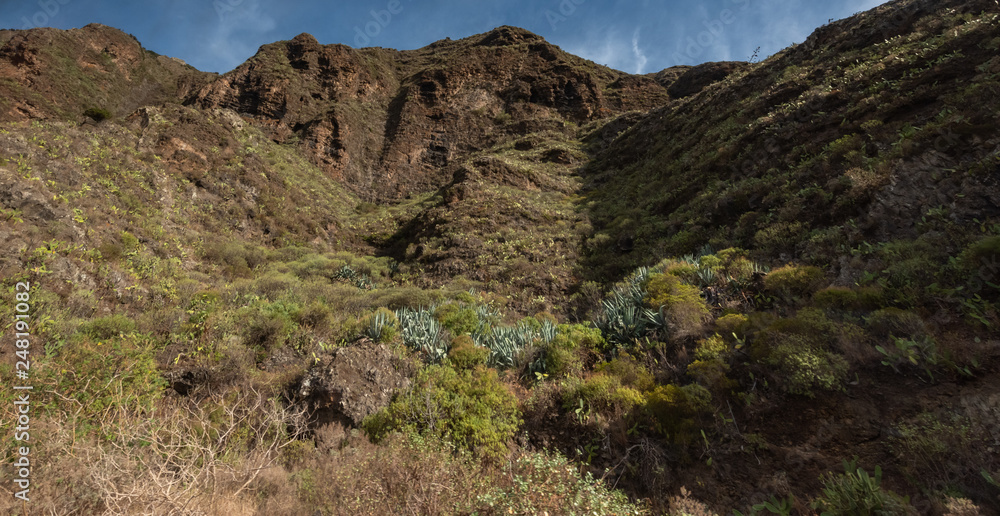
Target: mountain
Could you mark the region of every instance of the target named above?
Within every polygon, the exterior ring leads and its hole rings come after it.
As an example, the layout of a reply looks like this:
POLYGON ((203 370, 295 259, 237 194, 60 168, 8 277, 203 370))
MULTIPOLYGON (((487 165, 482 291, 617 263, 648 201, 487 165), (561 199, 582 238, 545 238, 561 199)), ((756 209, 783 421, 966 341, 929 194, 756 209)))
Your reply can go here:
MULTIPOLYGON (((569 503, 596 514, 830 513, 997 514, 1000 508, 997 444, 1000 301, 1000 56, 1000 7, 992 0, 897 0, 819 28, 807 39, 759 62, 704 63, 635 76, 573 56, 528 31, 510 26, 409 51, 321 44, 309 33, 262 46, 252 58, 226 74, 206 73, 143 48, 136 38, 108 26, 0 31, 0 241, 5 313, 30 312, 30 344, 0 350, 0 374, 13 385, 30 354, 32 504, 84 513, 315 514, 450 513, 511 514, 569 513, 569 503)), ((17 411, 14 390, 0 390, 4 411, 17 411)), ((15 437, 3 450, 12 463, 22 454, 15 437)), ((3 435, 15 435, 16 412, 2 422, 3 435)), ((0 508, 24 510, 17 498, 5 497, 0 508)))

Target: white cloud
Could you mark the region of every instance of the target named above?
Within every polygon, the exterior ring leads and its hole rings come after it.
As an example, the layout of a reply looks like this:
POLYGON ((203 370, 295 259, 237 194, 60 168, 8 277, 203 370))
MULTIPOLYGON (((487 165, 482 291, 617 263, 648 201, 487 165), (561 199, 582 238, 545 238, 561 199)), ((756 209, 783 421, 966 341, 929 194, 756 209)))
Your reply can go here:
POLYGON ((231 70, 253 55, 259 46, 259 42, 265 40, 264 35, 274 30, 278 24, 274 18, 262 11, 258 0, 220 0, 213 3, 218 23, 207 33, 205 52, 211 62, 215 63, 215 69, 222 71, 231 70))
POLYGON ((639 47, 640 28, 637 27, 633 33, 632 42, 632 50, 636 60, 636 71, 633 73, 642 74, 647 61, 646 57, 639 47))

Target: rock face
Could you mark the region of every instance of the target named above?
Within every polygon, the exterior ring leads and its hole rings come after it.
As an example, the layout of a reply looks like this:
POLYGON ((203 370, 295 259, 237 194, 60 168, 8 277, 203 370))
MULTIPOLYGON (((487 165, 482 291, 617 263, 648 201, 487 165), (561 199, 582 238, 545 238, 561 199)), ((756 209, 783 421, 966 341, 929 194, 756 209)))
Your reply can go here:
POLYGON ((618 72, 565 53, 533 33, 512 27, 501 27, 490 32, 456 41, 442 40, 422 49, 402 52, 377 48, 355 50, 341 45, 321 45, 309 34, 262 47, 252 59, 199 90, 188 102, 204 108, 223 107, 248 115, 277 141, 296 141, 311 160, 357 193, 377 201, 444 186, 453 178, 444 167, 505 138, 551 121, 581 123, 625 111, 654 107, 668 100, 664 88, 651 78, 618 72))
POLYGON ((415 370, 413 365, 395 356, 386 345, 374 344, 369 341, 347 348, 336 349, 331 355, 320 360, 305 375, 298 388, 298 395, 306 400, 315 412, 314 425, 319 426, 333 422, 355 427, 359 426, 364 418, 388 405, 396 391, 408 387, 415 370))

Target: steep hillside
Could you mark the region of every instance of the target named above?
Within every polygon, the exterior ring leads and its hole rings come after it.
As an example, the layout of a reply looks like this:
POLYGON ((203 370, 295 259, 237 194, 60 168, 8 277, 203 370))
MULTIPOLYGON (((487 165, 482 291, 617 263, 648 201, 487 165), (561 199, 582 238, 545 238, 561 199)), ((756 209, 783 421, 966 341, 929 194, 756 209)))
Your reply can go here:
POLYGON ((580 123, 633 109, 644 109, 664 103, 668 95, 655 81, 610 70, 561 51, 536 35, 513 27, 502 27, 491 32, 457 41, 442 40, 423 49, 400 52, 378 48, 354 50, 342 45, 321 45, 307 33, 290 41, 266 45, 246 63, 201 89, 189 102, 204 107, 224 107, 255 117, 278 142, 294 138, 313 162, 369 200, 389 200, 443 186, 453 178, 445 173, 449 164, 464 161, 470 154, 522 134, 564 122, 580 123))
POLYGON ((39 29, 27 31, 0 30, 0 121, 19 121, 33 119, 75 119, 87 109, 105 110, 109 115, 125 116, 142 106, 185 98, 210 80, 215 74, 200 72, 178 60, 157 54, 143 48, 135 38, 116 29, 96 24, 73 30, 39 29))
MULTIPOLYGON (((308 34, 269 44, 229 74, 208 74, 144 49, 133 37, 99 24, 72 30, 0 31, 0 244, 3 314, 29 312, 30 349, 0 346, 3 384, 31 383, 32 503, 3 494, 3 513, 138 514, 1000 514, 1000 340, 1000 104, 1000 8, 994 0, 898 0, 829 25, 760 63, 723 62, 632 76, 568 54, 536 35, 512 26, 411 51, 324 45, 308 34)), ((15 390, 0 389, 3 462, 17 461, 15 390)))

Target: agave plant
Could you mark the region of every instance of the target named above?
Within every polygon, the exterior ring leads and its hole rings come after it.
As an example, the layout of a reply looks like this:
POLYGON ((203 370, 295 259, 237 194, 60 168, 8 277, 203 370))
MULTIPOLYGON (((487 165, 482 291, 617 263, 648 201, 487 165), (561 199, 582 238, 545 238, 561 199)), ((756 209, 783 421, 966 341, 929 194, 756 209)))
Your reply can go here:
POLYGON ((349 266, 345 264, 334 274, 334 278, 341 279, 354 280, 357 275, 356 271, 349 266))
POLYGON ((552 341, 555 337, 558 332, 557 325, 548 320, 544 320, 542 323, 541 328, 538 335, 544 343, 548 343, 552 341))
POLYGON ((353 279, 355 286, 361 289, 366 290, 374 290, 376 287, 375 281, 366 274, 358 276, 353 279))
POLYGON ((442 341, 440 324, 433 316, 431 310, 402 308, 396 311, 396 316, 400 324, 400 334, 405 345, 415 350, 425 352, 431 361, 440 361, 448 352, 447 345, 442 341))
POLYGON ((617 303, 613 300, 604 300, 604 315, 598 322, 598 326, 609 342, 618 345, 629 345, 647 334, 649 322, 644 316, 642 308, 634 305, 617 303))
POLYGON ((385 312, 375 312, 375 314, 370 318, 368 327, 365 330, 365 335, 373 341, 379 342, 385 327, 389 321, 388 317, 385 312))
POLYGON ((766 274, 770 272, 770 267, 764 265, 757 262, 751 262, 751 274, 766 274))
POLYGON ((522 324, 517 326, 501 326, 493 327, 489 332, 478 336, 477 344, 487 348, 491 351, 487 364, 494 367, 501 368, 512 367, 519 353, 540 336, 530 327, 522 324))
POLYGON ((715 282, 716 274, 712 269, 705 267, 697 269, 696 275, 698 278, 701 287, 703 288, 712 284, 715 282))
POLYGON ((477 319, 477 327, 471 333, 474 340, 480 342, 482 337, 490 333, 495 325, 501 320, 501 315, 496 309, 491 306, 485 305, 479 305, 475 307, 477 319))
POLYGON ((665 312, 665 307, 661 306, 657 311, 646 309, 643 312, 643 317, 647 322, 649 328, 655 331, 664 333, 668 331, 668 319, 665 312))

